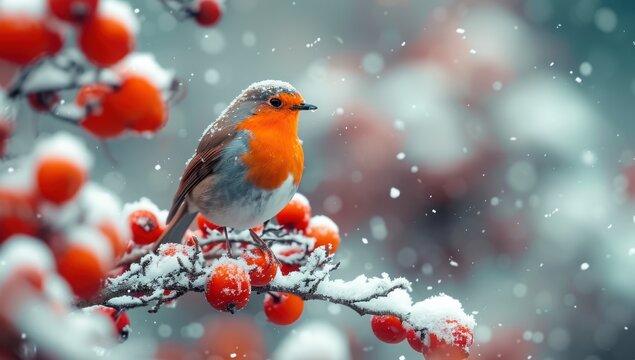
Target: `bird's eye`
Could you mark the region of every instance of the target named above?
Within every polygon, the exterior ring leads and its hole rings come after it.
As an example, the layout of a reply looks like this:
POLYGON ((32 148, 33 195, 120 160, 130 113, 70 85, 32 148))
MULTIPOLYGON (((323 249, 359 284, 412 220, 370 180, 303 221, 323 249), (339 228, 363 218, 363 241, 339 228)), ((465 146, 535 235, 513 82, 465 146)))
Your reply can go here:
POLYGON ((282 106, 282 102, 279 98, 275 98, 275 97, 269 100, 270 105, 274 107, 274 108, 278 108, 282 106))

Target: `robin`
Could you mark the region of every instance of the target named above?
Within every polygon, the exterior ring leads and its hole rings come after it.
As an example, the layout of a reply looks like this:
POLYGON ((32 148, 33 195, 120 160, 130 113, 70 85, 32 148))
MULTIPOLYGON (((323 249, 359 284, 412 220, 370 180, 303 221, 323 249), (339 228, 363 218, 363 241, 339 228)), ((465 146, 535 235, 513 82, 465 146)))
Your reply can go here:
POLYGON ((160 241, 178 242, 199 212, 218 226, 237 229, 250 229, 261 224, 275 216, 291 199, 297 190, 302 177, 304 162, 302 145, 297 134, 299 110, 317 110, 316 106, 305 103, 300 93, 287 82, 268 80, 252 84, 239 95, 204 132, 195 153, 186 166, 167 218, 167 227, 160 241))

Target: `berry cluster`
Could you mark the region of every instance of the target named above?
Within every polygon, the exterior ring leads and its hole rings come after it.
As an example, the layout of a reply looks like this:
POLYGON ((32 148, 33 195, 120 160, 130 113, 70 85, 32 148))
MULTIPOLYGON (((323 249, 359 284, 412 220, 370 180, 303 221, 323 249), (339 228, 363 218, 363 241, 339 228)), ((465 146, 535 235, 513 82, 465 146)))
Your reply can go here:
MULTIPOLYGON (((0 187, 0 247, 5 268, 0 279, 0 288, 29 284, 28 291, 38 298, 46 299, 53 308, 62 308, 76 299, 89 299, 96 296, 109 272, 126 249, 127 230, 121 220, 121 207, 117 199, 96 184, 88 181, 92 160, 91 155, 81 143, 68 134, 59 134, 38 142, 31 156, 21 161, 20 166, 3 177, 0 187)), ((122 323, 122 313, 110 317, 114 327, 122 323)), ((1 308, 0 319, 3 313, 8 308, 1 308)), ((16 290, 15 296, 21 293, 16 290)))
POLYGON ((460 324, 455 320, 446 320, 444 326, 435 330, 429 329, 421 330, 417 330, 397 317, 392 315, 376 315, 371 317, 371 328, 376 337, 380 340, 386 343, 393 344, 399 343, 406 339, 413 350, 423 354, 426 360, 438 360, 442 359, 453 360, 462 360, 467 359, 469 355, 468 350, 473 342, 473 334, 469 328, 460 324))
MULTIPOLYGON (((213 308, 220 311, 234 312, 245 307, 250 299, 252 288, 266 287, 278 276, 282 276, 299 270, 306 259, 316 248, 323 247, 333 254, 339 245, 340 239, 338 227, 331 220, 324 216, 312 216, 309 202, 302 194, 296 194, 293 198, 275 218, 278 224, 269 223, 251 230, 263 239, 271 248, 247 239, 246 232, 239 232, 229 229, 225 237, 225 230, 199 214, 196 222, 198 229, 185 235, 182 244, 166 244, 159 246, 159 255, 172 256, 178 253, 186 257, 192 254, 192 248, 196 248, 209 261, 210 273, 205 286, 206 299, 213 308)), ((129 211, 128 220, 135 248, 153 247, 160 238, 165 225, 161 219, 165 215, 146 199, 134 205, 134 210, 129 211)), ((296 321, 302 314, 304 303, 300 297, 289 293, 268 292, 264 301, 264 313, 270 321, 279 325, 288 325, 296 321)), ((136 250, 132 247, 129 254, 134 254, 136 250)))
MULTIPOLYGON (((180 85, 171 73, 159 67, 151 56, 134 53, 139 24, 130 4, 119 0, 3 0, 0 4, 0 60, 16 67, 16 76, 7 93, 10 99, 23 96, 34 111, 49 114, 57 118, 77 124, 93 135, 101 139, 117 138, 127 131, 135 133, 155 133, 165 125, 168 115, 168 100, 174 96, 180 85), (71 49, 63 50, 66 43, 75 43, 80 52, 71 49), (74 34, 75 39, 71 40, 69 34, 74 34)), ((213 26, 219 22, 222 12, 221 4, 215 0, 199 0, 195 1, 177 1, 169 10, 185 14, 204 26, 213 26)), ((9 136, 3 126, 0 132, 0 140, 9 136)))

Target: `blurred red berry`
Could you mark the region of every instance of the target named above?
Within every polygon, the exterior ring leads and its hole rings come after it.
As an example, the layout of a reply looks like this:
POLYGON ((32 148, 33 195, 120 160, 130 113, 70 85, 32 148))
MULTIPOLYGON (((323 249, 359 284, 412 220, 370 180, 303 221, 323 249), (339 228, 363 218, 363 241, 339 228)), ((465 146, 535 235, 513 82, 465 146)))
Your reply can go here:
POLYGON ((149 210, 139 209, 132 212, 128 217, 129 226, 132 232, 132 240, 139 245, 147 245, 153 243, 159 239, 164 230, 160 224, 156 215, 149 210))
POLYGON ((130 330, 130 321, 128 316, 125 311, 120 311, 116 309, 109 307, 100 305, 93 308, 97 311, 107 316, 111 320, 116 333, 119 336, 120 340, 125 340, 128 338, 130 330))
POLYGON ((296 229, 301 231, 305 231, 308 225, 312 215, 310 205, 307 199, 303 195, 296 193, 288 204, 275 216, 278 223, 288 229, 296 229))
POLYGON ((32 109, 38 112, 48 112, 52 110, 54 106, 60 102, 60 97, 56 92, 47 91, 43 92, 33 93, 27 95, 27 100, 32 109))
POLYGON ((67 282, 75 295, 81 298, 87 299, 96 295, 100 289, 102 280, 106 275, 98 256, 94 251, 82 246, 76 245, 70 245, 57 257, 57 264, 58 272, 67 282))
POLYGON ((167 119, 167 106, 163 100, 160 90, 146 78, 139 76, 128 76, 124 80, 119 88, 112 94, 104 98, 103 106, 106 113, 111 112, 114 114, 125 124, 126 128, 139 132, 155 132, 164 126, 167 119))
POLYGON ((242 254, 241 256, 250 268, 249 272, 250 282, 252 286, 264 286, 270 283, 276 276, 278 268, 278 264, 275 258, 267 252, 260 249, 254 249, 242 254))
POLYGON ((30 194, 20 191, 0 188, 0 243, 12 236, 17 234, 21 234, 34 236, 37 235, 38 229, 37 213, 34 199, 30 194))
POLYGON ((91 18, 95 15, 99 1, 100 0, 48 0, 50 11, 57 17, 62 20, 70 22, 79 23, 91 18))
POLYGON ((133 35, 123 22, 117 19, 110 17, 105 17, 98 14, 84 23, 80 30, 78 42, 81 50, 89 61, 99 67, 108 67, 120 61, 134 49, 135 44, 135 40, 133 35))
POLYGON ((197 216, 197 224, 200 231, 202 232, 203 236, 207 236, 208 233, 214 230, 219 230, 222 228, 208 220, 202 215, 199 213, 197 216))
POLYGON ((106 237, 113 251, 115 258, 122 256, 126 252, 127 248, 127 244, 121 235, 119 230, 116 225, 111 222, 105 222, 101 223, 98 227, 99 231, 106 237))
POLYGON ((268 319, 273 323, 284 326, 292 324, 300 318, 302 314, 304 306, 304 301, 299 297, 295 295, 286 293, 266 293, 264 301, 264 312, 268 319))
POLYGON ((0 118, 0 158, 4 157, 6 153, 6 149, 10 138, 13 132, 14 128, 13 122, 6 119, 0 118))
POLYGON ((311 219, 305 232, 307 236, 315 238, 314 249, 322 246, 329 250, 329 254, 334 254, 337 250, 341 241, 338 228, 332 220, 325 216, 316 216, 311 219))
POLYGON ((57 53, 62 48, 63 42, 62 35, 42 20, 26 16, 14 16, 7 14, 0 14, 0 59, 19 65, 28 65, 40 57, 57 53))
POLYGON ((221 260, 223 262, 215 267, 207 282, 205 294, 208 302, 214 309, 221 311, 227 311, 232 313, 245 307, 249 300, 251 292, 251 288, 247 271, 235 260, 221 260))
POLYGON ((59 205, 66 203, 76 196, 86 181, 88 176, 86 170, 79 164, 73 160, 61 157, 52 156, 41 159, 37 165, 36 172, 36 178, 38 193, 43 199, 54 204, 59 205))
POLYGON ((390 315, 374 315, 371 319, 371 327, 373 332, 378 339, 386 343, 395 344, 403 341, 406 337, 406 330, 402 324, 401 320, 398 317, 390 315))
POLYGON ((218 0, 198 0, 198 3, 194 6, 196 6, 195 14, 195 18, 198 24, 202 26, 209 27, 216 25, 220 21, 222 14, 222 7, 218 0))

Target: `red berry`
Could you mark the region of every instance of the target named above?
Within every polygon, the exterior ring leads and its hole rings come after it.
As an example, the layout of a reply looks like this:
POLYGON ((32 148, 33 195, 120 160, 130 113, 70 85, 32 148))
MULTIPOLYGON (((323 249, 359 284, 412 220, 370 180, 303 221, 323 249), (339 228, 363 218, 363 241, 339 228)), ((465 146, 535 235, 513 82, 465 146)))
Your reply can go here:
POLYGON ((120 232, 116 225, 111 222, 103 222, 97 227, 100 231, 107 239, 113 251, 114 257, 116 258, 124 254, 127 249, 127 245, 120 232))
POLYGON ((195 18, 198 23, 202 26, 210 27, 216 24, 220 21, 222 14, 222 8, 220 4, 217 0, 199 0, 195 12, 195 18))
POLYGON ((60 19, 70 22, 80 23, 85 20, 93 17, 97 8, 99 0, 49 0, 49 8, 54 15, 60 19))
POLYGON ((96 295, 101 286, 101 282, 106 274, 97 255, 91 250, 85 247, 75 245, 71 245, 61 253, 57 260, 58 273, 67 281, 73 292, 77 296, 86 299, 96 295))
POLYGON ((38 226, 36 206, 33 197, 29 194, 23 192, 7 189, 0 189, 0 243, 12 236, 18 234, 22 234, 36 236, 38 232, 38 226))
POLYGON ((212 231, 222 229, 219 226, 206 219, 204 216, 199 213, 197 216, 197 223, 198 227, 204 236, 205 236, 212 231))
POLYGON ((424 345, 422 340, 419 334, 421 332, 418 332, 412 329, 408 329, 406 336, 406 338, 409 344, 413 350, 420 353, 423 351, 423 347, 424 345))
POLYGON ((113 88, 107 85, 101 84, 96 83, 82 86, 77 93, 76 98, 76 103, 81 107, 88 107, 92 110, 89 112, 101 112, 101 103, 104 97, 109 94, 113 92, 113 88))
POLYGON ((87 179, 87 172, 81 165, 67 158, 51 156, 41 159, 36 168, 36 177, 38 193, 45 200, 55 204, 60 205, 69 201, 77 195, 87 179))
POLYGON ((27 95, 27 100, 32 109, 38 112, 49 112, 56 105, 60 102, 60 97, 56 92, 46 91, 44 92, 32 93, 27 95))
POLYGON ((371 327, 373 332, 378 339, 386 343, 395 344, 403 341, 406 337, 406 330, 402 324, 401 320, 398 317, 390 315, 374 315, 371 319, 371 327))
POLYGON ((130 31, 120 20, 114 18, 101 16, 97 15, 84 23, 80 31, 78 42, 80 48, 88 60, 97 66, 102 67, 108 67, 120 61, 133 50, 135 41, 133 36, 130 31))
POLYGON ((424 341, 423 348, 423 353, 427 359, 435 360, 440 359, 460 360, 467 359, 468 355, 467 350, 473 343, 473 335, 470 329, 465 326, 461 325, 460 326, 456 320, 447 320, 446 322, 450 328, 449 331, 452 335, 451 343, 448 343, 446 338, 434 333, 428 333, 428 341, 424 341))
POLYGON ((12 134, 14 129, 13 122, 9 120, 0 118, 0 158, 4 157, 6 152, 6 148, 8 144, 9 139, 12 134))
POLYGON ((260 249, 254 249, 245 253, 241 256, 246 262, 250 268, 249 272, 250 282, 252 286, 264 286, 270 283, 276 276, 278 268, 278 262, 267 252, 260 249))
POLYGON ((189 255, 188 252, 186 245, 174 243, 163 244, 159 249, 159 254, 163 255, 164 256, 174 256, 178 253, 187 256, 189 255))
POLYGON ((132 232, 132 240, 139 245, 147 245, 153 243, 158 240, 162 233, 163 229, 158 220, 155 214, 148 210, 139 209, 132 212, 128 217, 129 225, 132 232))
POLYGON ((296 193, 288 204, 276 215, 276 219, 279 224, 289 229, 298 229, 296 230, 304 231, 307 227, 311 218, 311 210, 309 202, 303 195, 296 193))
POLYGON ((113 308, 105 306, 99 305, 95 306, 94 310, 99 312, 107 316, 111 320, 117 335, 119 336, 120 340, 127 340, 130 330, 130 321, 128 316, 125 311, 119 311, 113 308))
POLYGON ((310 237, 315 238, 314 249, 322 246, 329 250, 329 254, 334 254, 338 249, 340 242, 339 230, 336 224, 329 218, 325 216, 315 216, 310 221, 305 233, 310 237))
MULTIPOLYGON (((281 265, 280 269, 282 274, 285 275, 299 270, 301 266, 300 264, 292 263, 281 261, 280 264, 281 265)), ((279 252, 279 257, 289 257, 303 252, 303 250, 298 248, 291 248, 287 249, 284 249, 279 252)))
POLYGON ((304 301, 299 297, 295 295, 286 293, 266 293, 264 301, 264 310, 265 314, 270 321, 278 325, 283 325, 283 326, 292 324, 300 318, 302 314, 304 306, 304 301))
POLYGON ((63 42, 62 36, 55 30, 49 27, 43 20, 24 16, 14 16, 6 14, 0 14, 0 58, 12 63, 19 65, 26 65, 43 56, 55 54, 61 49, 63 42))
POLYGON ((249 300, 251 292, 251 288, 247 271, 235 260, 221 260, 223 262, 215 267, 207 282, 205 294, 208 302, 214 309, 221 311, 227 311, 232 313, 245 307, 249 300))

